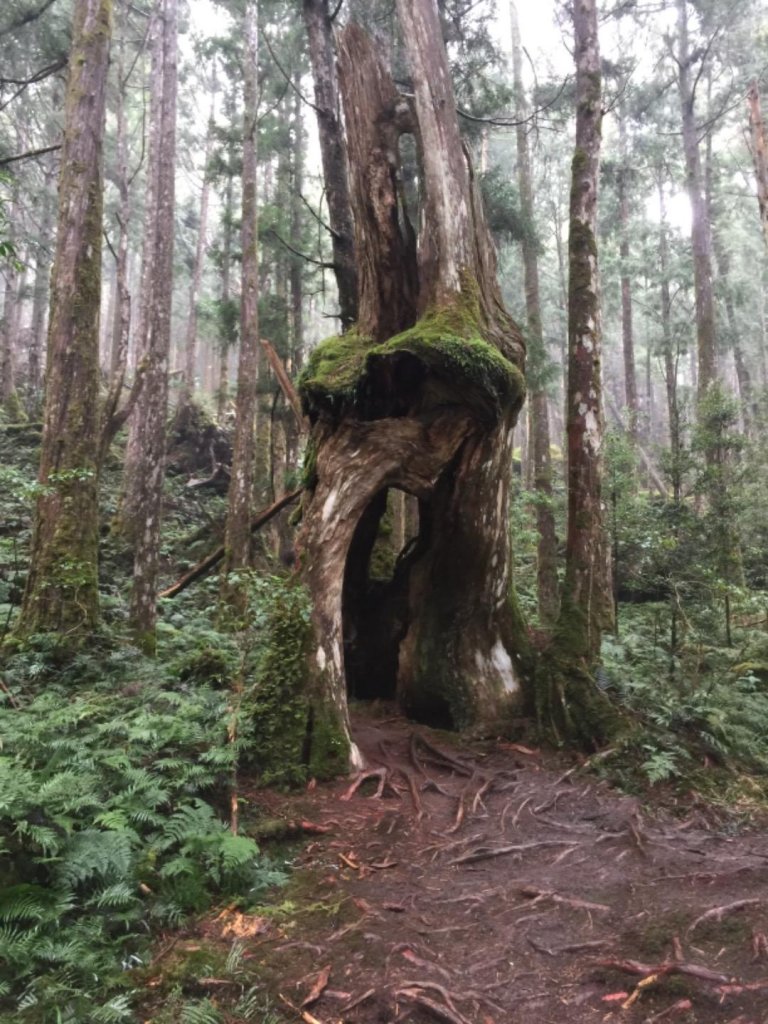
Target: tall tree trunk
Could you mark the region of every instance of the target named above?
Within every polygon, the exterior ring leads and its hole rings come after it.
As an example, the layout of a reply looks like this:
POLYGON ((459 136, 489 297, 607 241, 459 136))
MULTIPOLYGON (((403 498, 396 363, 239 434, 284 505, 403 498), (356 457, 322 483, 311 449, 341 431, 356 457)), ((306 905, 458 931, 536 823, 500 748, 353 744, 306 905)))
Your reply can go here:
POLYGON ((225 419, 227 401, 229 394, 229 357, 234 338, 234 316, 231 293, 232 249, 234 226, 234 151, 230 143, 228 155, 223 217, 223 238, 221 262, 221 299, 219 323, 219 343, 216 354, 218 359, 218 382, 215 389, 216 397, 217 422, 221 424, 225 419))
POLYGON ((550 625, 556 621, 559 605, 557 566, 557 544, 552 497, 552 467, 547 393, 543 381, 547 357, 543 337, 538 264, 538 241, 534 231, 535 215, 530 153, 528 142, 527 105, 522 76, 522 51, 516 5, 510 2, 514 84, 516 100, 518 182, 522 218, 526 226, 522 247, 529 348, 529 383, 533 372, 530 403, 531 416, 530 443, 535 491, 537 495, 536 509, 538 533, 537 589, 539 617, 542 623, 550 625))
POLYGON ((566 568, 559 633, 574 660, 592 668, 598 659, 609 596, 606 573, 607 557, 601 498, 603 426, 601 367, 601 320, 596 233, 597 217, 597 194, 602 117, 600 63, 595 0, 576 0, 573 7, 576 66, 576 140, 572 168, 569 243, 569 346, 567 416, 568 453, 568 512, 566 568))
POLYGON ((46 394, 39 480, 42 485, 35 511, 30 567, 17 632, 21 635, 57 630, 65 642, 84 637, 96 627, 99 616, 98 583, 99 313, 101 289, 102 203, 103 190, 102 147, 111 25, 111 0, 77 0, 74 8, 72 45, 66 96, 60 178, 57 247, 52 282, 46 394))
POLYGON ((246 590, 230 577, 249 567, 251 562, 251 536, 250 525, 254 486, 254 474, 259 346, 258 303, 259 289, 256 160, 258 84, 258 8, 256 0, 246 0, 243 27, 245 44, 244 65, 243 122, 242 224, 241 230, 242 274, 240 322, 240 351, 237 383, 235 435, 225 534, 225 555, 223 571, 223 597, 237 611, 245 611, 246 590))
POLYGON ((697 370, 697 392, 700 403, 718 378, 713 285, 711 227, 704 195, 698 135, 695 119, 695 86, 691 79, 692 56, 690 50, 688 27, 688 0, 677 0, 678 24, 677 80, 681 109, 683 142, 686 172, 686 185, 692 212, 692 226, 691 231, 694 272, 698 365, 697 370))
POLYGON ((312 633, 303 748, 311 770, 334 770, 351 748, 346 694, 395 698, 406 713, 433 724, 498 728, 501 720, 522 698, 519 655, 525 639, 511 596, 508 515, 512 430, 522 399, 523 338, 504 309, 495 276, 495 256, 457 121, 448 65, 433 0, 398 0, 397 8, 414 84, 413 106, 399 96, 371 41, 354 22, 347 26, 340 40, 340 78, 348 133, 360 287, 356 329, 315 349, 302 376, 302 396, 313 424, 300 550, 302 574, 312 596, 312 633), (377 534, 393 488, 419 498, 418 534, 386 570, 377 563, 377 534), (404 131, 416 135, 419 158, 422 214, 418 250, 403 205, 399 174, 399 138, 404 131))
POLYGON ((119 198, 118 220, 118 243, 116 253, 116 294, 109 363, 110 378, 118 395, 127 369, 131 316, 131 297, 128 280, 129 234, 131 211, 130 185, 128 171, 128 142, 125 110, 127 86, 124 62, 124 43, 121 38, 118 54, 117 72, 118 82, 116 112, 117 146, 117 171, 116 175, 119 198))
POLYGON ((189 293, 189 306, 184 347, 184 367, 178 405, 181 411, 192 402, 195 390, 197 355, 197 304, 205 261, 210 193, 210 182, 209 164, 212 152, 215 127, 216 89, 216 77, 214 73, 211 89, 211 105, 203 159, 203 178, 200 201, 198 234, 189 293))
POLYGON ((156 168, 157 210, 153 261, 153 281, 148 315, 147 360, 145 380, 136 408, 135 421, 141 445, 142 470, 134 483, 137 495, 133 580, 130 608, 130 625, 138 644, 149 652, 155 651, 156 602, 163 486, 165 474, 166 424, 168 401, 168 362, 170 346, 173 280, 177 72, 177 0, 161 0, 162 38, 162 98, 160 122, 159 148, 162 158, 156 168))
POLYGON ((346 149, 341 123, 331 18, 329 11, 329 0, 303 0, 303 13, 308 36, 310 57, 314 82, 315 108, 318 124, 321 155, 331 228, 334 271, 338 290, 342 329, 346 330, 357 318, 357 274, 354 246, 354 231, 351 212, 346 149))
POLYGON ((628 430, 631 440, 636 443, 638 439, 639 427, 639 403, 635 362, 631 279, 629 262, 630 254, 630 207, 629 184, 631 173, 627 150, 627 138, 625 114, 620 105, 618 115, 620 154, 620 165, 618 175, 621 282, 621 304, 622 342, 624 366, 625 398, 628 416, 628 430))
POLYGON ((757 194, 760 216, 766 246, 768 246, 768 149, 757 81, 752 81, 747 96, 748 106, 751 146, 756 178, 757 194))
MULTIPOLYGON (((163 21, 161 15, 162 0, 155 0, 148 32, 150 53, 149 109, 147 136, 147 163, 138 314, 134 342, 133 364, 137 371, 140 366, 147 369, 150 357, 150 322, 156 276, 157 222, 158 215, 163 105, 163 21)), ((144 442, 144 425, 138 408, 130 418, 125 458, 119 516, 116 526, 125 540, 132 546, 136 544, 140 527, 145 459, 144 442)))
POLYGON ((682 495, 682 445, 680 412, 678 398, 678 376, 679 348, 673 341, 671 317, 671 299, 669 277, 669 250, 667 232, 667 221, 663 171, 659 168, 658 177, 658 188, 660 217, 659 222, 659 257, 661 317, 665 383, 669 426, 669 439, 671 458, 670 472, 674 503, 676 507, 680 506, 682 495))
POLYGON ((51 255, 52 237, 55 224, 54 161, 48 158, 44 164, 38 251, 36 261, 28 368, 27 410, 31 416, 38 412, 42 393, 42 360, 45 349, 47 320, 46 315, 50 297, 51 255))

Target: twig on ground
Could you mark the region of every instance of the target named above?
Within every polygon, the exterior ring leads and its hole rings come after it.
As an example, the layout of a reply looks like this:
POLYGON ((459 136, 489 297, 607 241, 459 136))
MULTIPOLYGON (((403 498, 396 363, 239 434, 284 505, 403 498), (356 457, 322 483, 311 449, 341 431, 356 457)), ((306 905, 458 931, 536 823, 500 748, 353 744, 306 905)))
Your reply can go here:
POLYGON ((472 863, 501 856, 527 852, 534 849, 538 849, 565 846, 576 846, 577 844, 561 840, 549 840, 543 841, 511 845, 494 848, 486 847, 479 847, 449 861, 450 866, 465 863, 472 863))
POLYGON ((537 902, 548 899, 556 903, 567 906, 573 909, 581 909, 590 911, 609 912, 612 908, 607 905, 582 900, 577 898, 565 897, 553 891, 540 890, 532 886, 525 886, 519 890, 521 895, 537 902))
POLYGON ((531 796, 523 800, 515 814, 512 819, 511 823, 513 827, 516 825, 522 813, 526 806, 530 804, 533 800, 533 796, 531 796))
POLYGON ((686 934, 689 935, 702 923, 713 920, 719 922, 726 915, 740 911, 748 907, 760 905, 764 900, 757 898, 738 900, 728 904, 712 908, 701 915, 688 927, 686 934))
POLYGON ((346 1014, 353 1009, 357 1007, 375 995, 377 991, 374 987, 367 990, 360 996, 345 1004, 342 1008, 342 1012, 346 1014))
POLYGON ((692 1007, 691 1000, 684 998, 678 1000, 669 1007, 654 1015, 645 1019, 644 1024, 656 1024, 680 1013, 689 1011, 692 1007))
POLYGON ((400 988, 395 993, 395 999, 403 998, 411 1001, 432 1013, 438 1019, 450 1024, 472 1024, 469 1020, 458 1012, 440 1004, 423 994, 423 990, 419 988, 400 988))

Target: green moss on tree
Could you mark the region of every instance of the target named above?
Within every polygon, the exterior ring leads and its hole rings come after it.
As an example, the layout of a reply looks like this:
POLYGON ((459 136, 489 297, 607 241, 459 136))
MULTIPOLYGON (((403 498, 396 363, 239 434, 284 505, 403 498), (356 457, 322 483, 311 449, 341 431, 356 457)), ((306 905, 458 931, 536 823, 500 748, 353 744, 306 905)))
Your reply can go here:
POLYGON ((333 716, 332 708, 317 708, 308 689, 308 653, 311 636, 309 596, 301 585, 292 581, 285 585, 272 604, 266 628, 264 653, 259 665, 254 711, 254 759, 264 784, 294 784, 304 782, 309 775, 326 779, 346 769, 349 751, 345 735, 333 716))
POLYGON ((475 303, 470 298, 426 314, 411 328, 378 345, 354 331, 328 339, 314 350, 299 381, 300 391, 310 412, 323 412, 339 415, 347 409, 364 406, 367 380, 383 363, 403 353, 408 353, 420 361, 428 373, 425 394, 433 405, 460 400, 485 417, 496 418, 502 410, 522 401, 525 389, 523 375, 497 348, 484 339, 475 303))

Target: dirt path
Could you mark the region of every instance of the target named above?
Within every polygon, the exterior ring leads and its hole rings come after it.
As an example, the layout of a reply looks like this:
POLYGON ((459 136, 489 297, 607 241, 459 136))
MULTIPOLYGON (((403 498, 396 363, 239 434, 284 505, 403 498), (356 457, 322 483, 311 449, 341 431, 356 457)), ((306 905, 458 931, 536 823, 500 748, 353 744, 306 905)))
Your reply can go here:
POLYGON ((317 788, 289 809, 331 829, 308 846, 301 858, 315 910, 275 930, 252 951, 305 1022, 443 1022, 467 1024, 693 1021, 723 1024, 768 1023, 768 834, 755 832, 737 836, 709 830, 699 822, 646 817, 636 801, 563 764, 502 743, 487 754, 467 753, 400 719, 357 718, 356 737, 378 775, 357 788, 348 780, 317 788))

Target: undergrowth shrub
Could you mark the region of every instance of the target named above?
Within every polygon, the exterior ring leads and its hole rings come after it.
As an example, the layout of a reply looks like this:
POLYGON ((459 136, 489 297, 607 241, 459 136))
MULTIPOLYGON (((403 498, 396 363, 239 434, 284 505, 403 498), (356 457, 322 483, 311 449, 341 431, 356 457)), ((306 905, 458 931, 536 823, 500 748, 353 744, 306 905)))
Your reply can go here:
POLYGON ((665 605, 647 605, 634 609, 625 609, 622 637, 605 636, 602 650, 603 666, 598 679, 639 723, 607 765, 630 783, 637 770, 651 783, 689 779, 703 768, 715 766, 760 777, 768 777, 768 686, 750 670, 750 663, 744 659, 756 647, 755 630, 743 630, 735 634, 733 646, 729 648, 718 638, 711 610, 704 605, 686 619, 688 633, 677 649, 671 650, 665 623, 670 609, 665 605))

